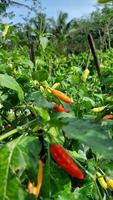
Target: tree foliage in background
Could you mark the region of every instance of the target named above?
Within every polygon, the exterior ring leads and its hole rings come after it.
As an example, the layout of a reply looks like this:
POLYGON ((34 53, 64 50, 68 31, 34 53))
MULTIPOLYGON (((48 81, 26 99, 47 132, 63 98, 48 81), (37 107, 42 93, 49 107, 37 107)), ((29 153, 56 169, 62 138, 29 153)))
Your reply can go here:
MULTIPOLYGON (((113 198, 113 181, 113 31, 112 27, 113 23, 113 4, 103 5, 102 10, 98 9, 92 12, 90 16, 85 18, 68 20, 68 14, 64 12, 60 12, 57 19, 47 17, 43 10, 39 1, 34 0, 30 13, 35 14, 30 18, 25 18, 23 24, 0 24, 0 107, 0 200, 33 200, 37 199, 42 200, 112 200, 113 198), (79 180, 71 176, 60 167, 52 158, 49 146, 55 142, 64 147, 69 154, 81 169, 85 176, 83 181, 79 180), (98 78, 93 58, 90 51, 87 39, 88 33, 92 33, 95 43, 100 62, 100 66, 101 76, 98 78), (73 104, 68 104, 52 94, 53 89, 59 90, 69 96, 72 100, 73 104), (55 109, 55 105, 59 105, 63 107, 66 112, 59 112, 55 109), (40 158, 43 162, 42 176, 37 177, 40 171, 40 158), (41 189, 37 195, 36 190, 37 184, 41 189), (101 89, 104 85, 104 90, 101 89)), ((7 14, 7 7, 13 1, 8 1, 8 4, 3 3, 1 13, 7 14)), ((65 162, 64 154, 63 161, 65 162)))
MULTIPOLYGON (((28 9, 29 13, 34 13, 32 18, 30 19, 29 17, 25 18, 25 22, 24 22, 23 26, 19 25, 19 29, 18 34, 22 36, 24 34, 26 27, 32 27, 32 31, 30 31, 30 35, 34 35, 32 36, 37 39, 35 41, 36 47, 38 44, 40 35, 43 35, 49 39, 49 44, 51 48, 51 44, 52 45, 57 53, 61 54, 76 53, 83 52, 88 50, 87 37, 88 33, 90 32, 92 33, 96 43, 96 48, 101 50, 105 50, 110 49, 113 45, 113 32, 112 28, 113 24, 113 4, 103 4, 102 10, 98 8, 94 11, 93 11, 89 17, 78 19, 75 18, 69 21, 68 18, 68 14, 66 13, 60 12, 56 20, 52 18, 47 18, 46 14, 45 14, 41 5, 41 2, 37 1, 33 1, 33 5, 29 8, 28 9), (22 30, 22 34, 20 33, 22 30), (62 46, 62 48, 59 47, 62 46)), ((9 0, 7 4, 3 3, 1 5, 2 10, 4 5, 5 11, 7 10, 7 6, 12 5, 26 6, 26 4, 21 4, 17 2, 10 1, 9 0)))

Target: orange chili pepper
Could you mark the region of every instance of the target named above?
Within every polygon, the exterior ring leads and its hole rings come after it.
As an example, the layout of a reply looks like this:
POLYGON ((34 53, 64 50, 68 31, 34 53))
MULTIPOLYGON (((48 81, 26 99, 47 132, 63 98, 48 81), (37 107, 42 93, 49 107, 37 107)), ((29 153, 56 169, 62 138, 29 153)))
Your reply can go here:
POLYGON ((58 98, 68 104, 70 104, 74 103, 73 100, 62 92, 58 90, 50 88, 51 93, 58 98))
POLYGON ((43 164, 42 160, 39 160, 39 169, 37 179, 37 184, 35 187, 33 183, 29 182, 28 185, 28 192, 34 194, 37 198, 39 195, 42 184, 43 178, 43 164))
POLYGON ((109 115, 105 115, 102 119, 113 119, 113 115, 111 114, 107 114, 109 115))

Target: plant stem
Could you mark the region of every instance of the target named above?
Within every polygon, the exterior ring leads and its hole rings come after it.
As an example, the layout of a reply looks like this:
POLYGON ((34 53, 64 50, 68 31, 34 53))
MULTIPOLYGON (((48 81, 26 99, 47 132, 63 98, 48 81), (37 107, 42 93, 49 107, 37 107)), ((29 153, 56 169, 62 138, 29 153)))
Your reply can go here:
POLYGON ((17 133, 18 129, 17 127, 16 129, 14 129, 0 136, 0 141, 3 140, 8 137, 16 133, 17 133))
POLYGON ((95 180, 95 185, 97 189, 100 200, 103 200, 102 196, 99 189, 97 184, 95 180))
POLYGON ((95 179, 94 180, 94 176, 87 170, 85 170, 85 169, 77 160, 75 161, 78 165, 79 167, 80 165, 81 169, 82 169, 92 178, 94 182, 98 192, 99 198, 101 200, 103 200, 102 196, 99 189, 95 179))
POLYGON ((19 126, 16 128, 8 132, 3 134, 3 135, 0 136, 0 141, 1 141, 5 139, 10 136, 14 135, 15 134, 20 130, 18 129, 22 130, 25 129, 30 126, 34 123, 37 122, 37 119, 35 119, 21 126, 19 126))

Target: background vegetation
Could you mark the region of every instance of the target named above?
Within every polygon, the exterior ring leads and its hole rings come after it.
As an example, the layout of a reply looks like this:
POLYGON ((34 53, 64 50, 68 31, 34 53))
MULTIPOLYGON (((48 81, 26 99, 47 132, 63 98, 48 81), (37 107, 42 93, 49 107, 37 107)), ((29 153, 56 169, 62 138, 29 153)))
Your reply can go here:
MULTIPOLYGON (((105 119, 104 116, 109 115, 113 115, 113 22, 113 5, 111 1, 103 5, 102 9, 98 9, 86 18, 68 20, 68 14, 61 11, 57 19, 49 18, 49 20, 43 11, 36 12, 41 5, 39 1, 33 1, 33 8, 27 7, 30 12, 35 14, 33 18, 25 19, 24 23, 12 24, 3 24, 1 21, 0 28, 0 200, 29 200, 33 199, 48 200, 74 200, 78 199, 82 200, 108 200, 113 199, 113 183, 105 187, 97 176, 98 172, 104 180, 106 185, 108 179, 113 180, 113 119, 105 119), (64 147, 86 176, 82 181, 70 176, 55 163, 51 156, 49 148, 53 140, 64 147), (43 178, 41 190, 38 196, 32 193, 28 186, 29 181, 36 186, 40 158, 43 162, 43 178), (92 55, 88 41, 88 34, 92 33, 96 48, 96 54, 99 59, 100 76, 98 77, 95 65, 95 61, 92 55), (61 91, 72 98, 74 102, 71 106, 56 97, 50 92, 50 87, 61 91), (62 106, 69 112, 58 112, 53 108, 57 104, 62 106)), ((27 4, 22 4, 12 1, 2 1, 0 4, 0 15, 12 17, 12 13, 7 13, 8 6, 19 6, 19 9, 27 4)), ((99 1, 101 3, 106 1, 99 1)))

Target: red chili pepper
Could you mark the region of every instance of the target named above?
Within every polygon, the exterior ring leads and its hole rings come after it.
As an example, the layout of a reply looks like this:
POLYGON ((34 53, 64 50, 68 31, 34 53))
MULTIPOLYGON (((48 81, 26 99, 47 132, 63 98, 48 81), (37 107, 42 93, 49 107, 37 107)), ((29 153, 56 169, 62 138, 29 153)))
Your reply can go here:
POLYGON ((59 112, 68 112, 68 110, 67 110, 61 106, 60 105, 56 105, 52 108, 55 110, 59 112))
POLYGON ((84 179, 84 175, 80 169, 72 159, 65 149, 60 145, 58 144, 52 144, 50 147, 50 151, 53 158, 59 166, 72 176, 82 180, 84 179))
POLYGON ((113 119, 113 115, 111 114, 107 114, 109 115, 106 115, 102 118, 105 119, 113 119))
POLYGON ((58 90, 50 88, 51 93, 61 100, 65 102, 66 103, 70 104, 74 103, 73 100, 62 92, 58 90))

